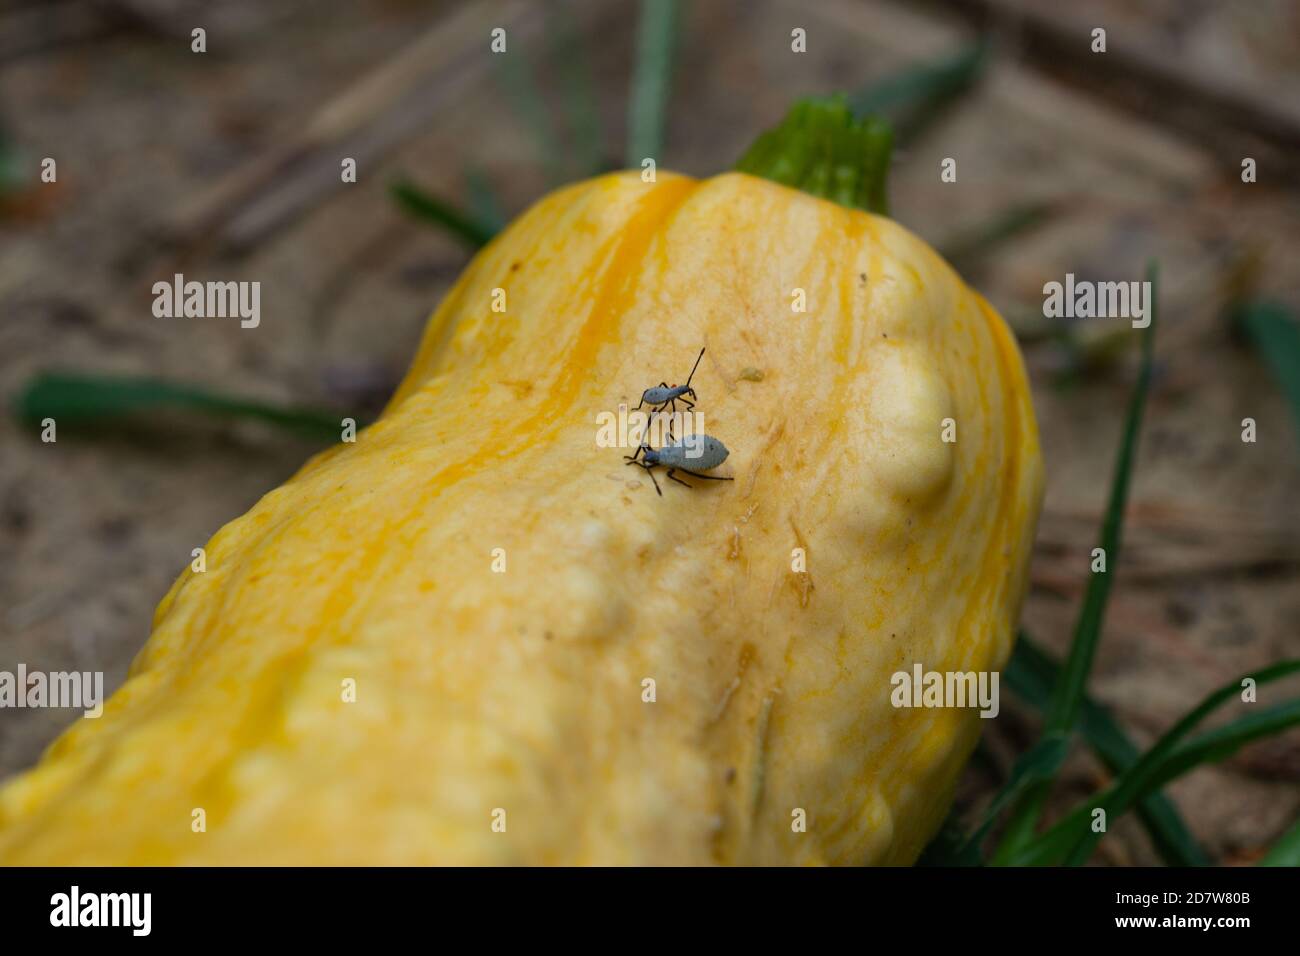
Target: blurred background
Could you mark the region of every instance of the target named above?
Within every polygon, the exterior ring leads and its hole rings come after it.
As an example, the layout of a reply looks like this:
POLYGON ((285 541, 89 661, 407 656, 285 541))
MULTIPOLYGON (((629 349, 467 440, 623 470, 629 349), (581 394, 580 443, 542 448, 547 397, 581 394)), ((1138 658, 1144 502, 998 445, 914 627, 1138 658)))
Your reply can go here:
MULTIPOLYGON (((1040 644, 1059 654, 1069 645, 1136 371, 1136 336, 1119 323, 1047 322, 1041 312, 1046 280, 1140 280, 1148 257, 1161 262, 1161 332, 1120 565, 1091 690, 1143 747, 1209 691, 1247 669, 1300 653, 1299 354, 1294 316, 1300 285, 1300 3, 1151 0, 926 2, 731 0, 430 3, 320 0, 11 0, 0 5, 0 393, 15 412, 0 421, 0 670, 102 670, 111 692, 148 636, 153 608, 197 548, 330 441, 318 423, 376 415, 413 353, 425 320, 483 238, 554 186, 654 156, 661 167, 705 177, 726 168, 800 96, 840 91, 898 124, 891 192, 892 216, 931 242, 1017 329, 1030 371, 1049 474, 1024 623, 1040 644), (192 279, 261 281, 260 327, 219 319, 174 322, 153 318, 151 285, 180 271, 192 279), (70 402, 55 444, 43 444, 21 415, 52 395, 70 402), (127 419, 93 417, 121 400, 140 403, 127 419), (958 158, 958 183, 937 182, 942 158, 958 158), (507 55, 489 53, 492 28, 506 29, 507 55), (125 388, 116 376, 147 376, 165 383, 125 388), (357 160, 357 183, 341 182, 342 158, 357 160), (40 182, 43 158, 57 160, 57 182, 40 182), (791 53, 793 28, 806 29, 807 53, 791 53), (265 410, 300 408, 284 429, 265 410), (1245 417, 1257 421, 1258 442, 1241 443, 1245 417), (1242 183, 1243 158, 1256 160, 1258 182, 1242 183), (206 30, 206 53, 191 51, 193 28, 206 30), (1106 29, 1106 53, 1092 52, 1094 27, 1106 29), (225 397, 253 403, 233 416, 225 397)), ((1249 863, 1300 813, 1300 735, 1269 738, 1168 791, 1210 855, 1249 863)), ((977 807, 1034 738, 1040 714, 1008 694, 963 782, 959 807, 977 807)), ((31 764, 77 711, 0 710, 0 779, 31 764)), ((1147 838, 1131 816, 1100 847, 1113 864, 1156 862, 1147 838)), ((1103 768, 1081 749, 1056 793, 1065 807, 1106 779, 1103 768)))

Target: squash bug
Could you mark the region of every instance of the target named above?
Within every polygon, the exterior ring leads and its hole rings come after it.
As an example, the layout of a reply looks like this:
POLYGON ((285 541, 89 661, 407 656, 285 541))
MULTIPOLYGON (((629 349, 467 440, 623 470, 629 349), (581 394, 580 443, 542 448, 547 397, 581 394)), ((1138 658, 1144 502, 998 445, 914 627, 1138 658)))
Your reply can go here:
POLYGON ((654 407, 652 415, 661 413, 671 405, 672 413, 676 413, 676 401, 681 400, 688 410, 694 408, 694 403, 685 396, 697 397, 690 383, 706 348, 702 348, 684 386, 670 385, 665 382, 644 391, 636 408, 640 409, 644 403, 654 407))
POLYGON ((735 480, 729 477, 702 474, 698 472, 713 470, 723 463, 729 455, 727 448, 718 439, 702 434, 693 434, 656 450, 643 442, 632 456, 624 456, 627 464, 640 466, 649 473, 658 494, 662 497, 662 491, 652 470, 656 466, 667 467, 667 478, 688 487, 692 486, 674 475, 679 471, 698 478, 713 480, 735 480))

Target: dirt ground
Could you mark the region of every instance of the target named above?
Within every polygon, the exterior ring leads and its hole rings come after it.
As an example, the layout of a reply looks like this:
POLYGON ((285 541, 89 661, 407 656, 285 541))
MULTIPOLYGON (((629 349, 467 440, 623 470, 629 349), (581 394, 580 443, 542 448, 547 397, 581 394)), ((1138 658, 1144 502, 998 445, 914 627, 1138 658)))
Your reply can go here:
MULTIPOLYGON (((1298 426, 1262 360, 1232 332, 1224 307, 1240 291, 1300 304, 1300 114, 1300 9, 1294 4, 1085 3, 976 2, 928 3, 702 0, 685 6, 662 166, 701 176, 723 169, 799 95, 860 88, 909 64, 954 52, 987 27, 995 46, 983 81, 898 153, 892 183, 892 215, 944 251, 1015 204, 1038 203, 1049 211, 1036 227, 962 257, 958 268, 1022 333, 1048 468, 1048 489, 1024 623, 1057 654, 1068 646, 1136 368, 1132 336, 1101 343, 1086 329, 1067 329, 1070 349, 1040 327, 1044 277, 1138 279, 1151 256, 1163 269, 1157 376, 1142 437, 1126 542, 1091 689, 1140 743, 1148 743, 1211 689, 1249 669, 1300 652, 1298 426), (945 157, 960 157, 959 181, 937 190, 934 172, 945 157), (809 53, 789 53, 791 27, 808 30, 809 53), (1108 28, 1109 52, 1090 53, 1090 29, 1108 28), (1258 183, 1240 182, 1244 156, 1258 158, 1258 183), (1244 417, 1257 420, 1258 442, 1239 440, 1244 417)), ((537 4, 271 0, 223 3, 15 2, 0 10, 0 127, 30 176, 0 204, 0 392, 9 400, 40 370, 143 373, 269 400, 359 413, 376 410, 411 356, 424 321, 469 257, 451 238, 402 214, 385 188, 396 175, 465 202, 468 170, 489 179, 511 216, 578 168, 546 169, 528 93, 555 108, 577 62, 594 76, 606 161, 621 161, 636 7, 630 3, 568 3, 573 56, 554 56, 557 25, 537 4), (183 268, 187 278, 261 279, 263 323, 254 335, 227 321, 172 324, 152 317, 150 284, 183 268), (497 24, 528 52, 538 83, 520 82, 491 61, 483 37, 497 24), (358 183, 339 183, 339 156, 358 158, 358 183), (38 162, 57 158, 58 184, 35 183, 38 162), (190 52, 190 29, 205 26, 209 52, 190 52)), ((286 478, 319 446, 260 426, 178 423, 113 435, 69 433, 46 445, 7 417, 0 421, 0 669, 102 670, 113 689, 148 636, 153 608, 198 545, 286 478)), ((1300 813, 1300 736, 1292 732, 1182 779, 1169 792, 1213 858, 1251 861, 1300 813)), ((971 764, 960 805, 977 805, 1032 737, 1038 716, 1013 699, 985 735, 989 760, 971 764)), ((69 710, 0 711, 0 778, 30 765, 75 714, 69 710)), ((1127 820, 1101 849, 1110 863, 1156 862, 1141 829, 1127 820)), ((1104 778, 1100 767, 1080 754, 1053 804, 1063 808, 1104 778)), ((582 131, 559 125, 556 134, 567 157, 582 131)))

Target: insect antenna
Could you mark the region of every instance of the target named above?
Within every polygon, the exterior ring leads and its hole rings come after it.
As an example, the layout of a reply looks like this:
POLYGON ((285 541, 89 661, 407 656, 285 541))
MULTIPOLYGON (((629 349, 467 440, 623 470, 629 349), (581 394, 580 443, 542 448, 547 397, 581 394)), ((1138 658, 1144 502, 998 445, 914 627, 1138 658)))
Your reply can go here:
POLYGON ((702 347, 702 348, 692 369, 691 372, 686 381, 686 387, 689 387, 695 371, 696 371, 706 349, 702 347))

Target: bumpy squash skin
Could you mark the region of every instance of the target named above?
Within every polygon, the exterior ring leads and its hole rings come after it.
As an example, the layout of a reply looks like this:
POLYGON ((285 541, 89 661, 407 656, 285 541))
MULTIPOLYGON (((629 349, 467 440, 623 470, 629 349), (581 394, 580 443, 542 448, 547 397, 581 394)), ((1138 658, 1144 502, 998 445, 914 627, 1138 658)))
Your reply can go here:
POLYGON ((1043 484, 1037 433, 1022 361, 1005 323, 926 246, 899 225, 737 173, 702 182, 662 172, 654 185, 631 173, 605 176, 548 195, 477 256, 432 318, 417 358, 383 418, 352 443, 331 448, 211 539, 205 574, 184 573, 158 607, 152 636, 100 720, 80 719, 33 769, 0 790, 0 861, 9 864, 342 863, 911 863, 937 828, 981 724, 974 710, 893 708, 890 675, 919 661, 930 671, 1000 669, 1011 650, 1043 484), (709 348, 695 380, 707 431, 726 443, 733 482, 666 483, 663 498, 612 449, 595 447, 596 415, 683 375, 702 344, 709 348), (493 287, 507 289, 508 313, 491 312, 493 287), (791 571, 794 547, 806 548, 808 573, 791 571), (807 290, 807 314, 791 311, 793 288, 807 290), (956 444, 940 441, 945 417, 957 421, 956 444), (492 548, 505 548, 507 572, 492 572, 492 548), (792 832, 793 809, 807 811, 807 833, 792 832), (656 680, 657 702, 642 702, 642 679, 656 680), (493 809, 506 809, 506 833, 492 832, 493 809), (357 702, 341 701, 344 679, 356 680, 357 702), (192 831, 193 809, 206 811, 206 833, 192 831))

